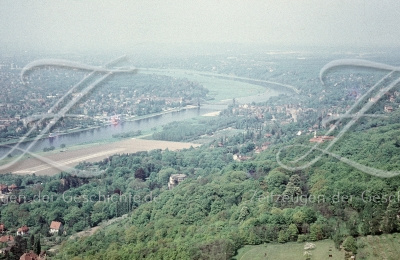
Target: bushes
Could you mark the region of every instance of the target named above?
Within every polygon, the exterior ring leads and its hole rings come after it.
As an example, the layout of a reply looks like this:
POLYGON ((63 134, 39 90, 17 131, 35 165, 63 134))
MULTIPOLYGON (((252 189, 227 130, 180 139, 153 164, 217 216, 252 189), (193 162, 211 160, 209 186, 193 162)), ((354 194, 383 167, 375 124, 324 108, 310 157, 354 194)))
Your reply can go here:
POLYGON ((53 151, 55 148, 54 146, 50 146, 52 147, 47 147, 43 148, 43 152, 53 151))
POLYGON ((357 252, 357 245, 355 237, 349 236, 344 240, 343 244, 343 248, 347 251, 352 252, 354 254, 358 253, 357 252))

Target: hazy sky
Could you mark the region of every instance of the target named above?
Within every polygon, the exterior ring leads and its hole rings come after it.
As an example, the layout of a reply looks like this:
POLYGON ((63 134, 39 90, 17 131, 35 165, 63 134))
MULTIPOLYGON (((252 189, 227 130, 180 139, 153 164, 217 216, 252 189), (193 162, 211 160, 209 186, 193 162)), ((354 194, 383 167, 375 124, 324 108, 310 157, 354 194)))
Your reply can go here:
POLYGON ((390 46, 400 46, 400 0, 394 0, 266 0, 200 0, 196 1, 186 0, 163 1, 145 0, 132 0, 128 1, 114 0, 70 0, 66 1, 60 0, 33 1, 25 0, 0 0, 0 49, 6 51, 11 47, 21 50, 34 48, 39 49, 80 50, 97 48, 106 49, 126 48, 139 44, 154 43, 195 42, 227 42, 260 43, 290 45, 361 46, 377 47, 390 46))

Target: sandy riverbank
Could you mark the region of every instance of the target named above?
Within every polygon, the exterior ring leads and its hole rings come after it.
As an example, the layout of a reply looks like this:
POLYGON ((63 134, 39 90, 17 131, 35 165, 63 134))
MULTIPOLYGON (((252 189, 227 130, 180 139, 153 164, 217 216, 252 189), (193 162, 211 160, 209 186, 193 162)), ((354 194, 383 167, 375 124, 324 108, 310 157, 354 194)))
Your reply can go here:
MULTIPOLYGON (((88 146, 75 146, 74 149, 68 150, 61 152, 57 152, 41 153, 42 156, 55 162, 64 167, 72 167, 84 161, 93 162, 101 160, 111 155, 121 153, 134 153, 140 151, 148 151, 156 149, 163 149, 176 150, 198 146, 200 144, 163 141, 155 140, 133 139, 129 139, 125 140, 104 144, 95 144, 88 146)), ((15 174, 31 174, 35 173, 37 175, 53 175, 59 173, 60 169, 55 167, 35 158, 29 158, 20 161, 0 173, 4 173, 11 172, 15 174)))
POLYGON ((211 112, 203 115, 203 116, 208 117, 213 117, 218 116, 221 112, 222 111, 217 111, 215 112, 211 112))

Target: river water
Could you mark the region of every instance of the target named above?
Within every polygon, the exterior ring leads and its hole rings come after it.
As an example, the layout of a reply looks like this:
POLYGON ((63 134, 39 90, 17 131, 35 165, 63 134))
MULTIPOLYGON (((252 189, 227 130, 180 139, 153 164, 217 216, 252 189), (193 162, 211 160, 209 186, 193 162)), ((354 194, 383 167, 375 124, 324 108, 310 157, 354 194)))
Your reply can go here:
MULTIPOLYGON (((172 112, 143 119, 131 121, 122 122, 116 125, 103 126, 95 129, 86 130, 74 133, 65 134, 50 138, 40 139, 35 144, 29 151, 32 152, 42 151, 44 148, 48 148, 52 146, 59 149, 61 144, 65 144, 67 147, 80 144, 99 142, 100 141, 112 138, 114 134, 124 133, 128 132, 141 130, 142 132, 150 129, 154 127, 158 127, 174 121, 180 121, 199 116, 212 112, 218 111, 226 108, 226 105, 206 105, 199 108, 180 110, 182 111, 172 112)), ((0 157, 5 155, 10 149, 5 147, 0 147, 0 157)), ((25 142, 19 145, 19 148, 23 149, 27 149, 31 142, 25 142)), ((20 153, 14 150, 13 155, 20 153)))
MULTIPOLYGON (((63 143, 67 147, 82 144, 98 142, 111 139, 114 134, 117 134, 140 130, 143 132, 152 128, 162 126, 174 121, 180 121, 199 116, 209 113, 222 110, 232 103, 231 98, 217 104, 205 104, 199 108, 191 109, 187 109, 175 112, 172 112, 139 120, 122 122, 116 125, 103 126, 95 129, 86 130, 74 133, 65 134, 54 137, 37 140, 35 144, 28 150, 31 152, 36 152, 43 151, 44 148, 49 148, 53 145, 57 150, 63 143)), ((276 96, 285 92, 266 88, 267 91, 263 94, 252 96, 238 98, 235 100, 239 103, 264 102, 268 100, 271 96, 276 96)), ((2 157, 9 152, 10 148, 2 146, 0 146, 0 157, 2 157)), ((25 151, 30 146, 32 142, 24 142, 17 147, 25 151)), ((14 156, 22 152, 16 149, 12 154, 14 156)))

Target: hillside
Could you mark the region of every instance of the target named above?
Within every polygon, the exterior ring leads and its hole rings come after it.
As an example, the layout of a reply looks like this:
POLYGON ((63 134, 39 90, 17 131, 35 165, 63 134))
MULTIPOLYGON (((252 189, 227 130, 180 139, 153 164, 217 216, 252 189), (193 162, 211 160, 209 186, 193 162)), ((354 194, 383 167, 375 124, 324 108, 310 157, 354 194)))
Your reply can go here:
MULTIPOLYGON (((210 162, 214 164, 202 171, 198 168, 192 175, 181 168, 181 172, 188 173, 191 177, 172 190, 159 190, 157 198, 148 203, 144 203, 133 211, 129 220, 107 228, 87 238, 66 243, 57 259, 65 259, 77 256, 86 259, 108 259, 112 256, 124 259, 138 259, 143 257, 151 259, 228 259, 236 254, 236 250, 245 245, 254 245, 271 242, 285 243, 291 241, 316 241, 332 237, 337 248, 349 236, 357 236, 375 235, 399 231, 399 221, 396 216, 400 209, 400 202, 397 197, 400 178, 383 179, 363 173, 333 158, 325 157, 311 167, 303 171, 291 172, 280 168, 273 159, 280 144, 273 148, 263 152, 247 162, 231 162, 217 170, 218 156, 210 162)), ((349 149, 370 142, 380 151, 375 154, 376 161, 368 161, 371 166, 381 167, 379 155, 386 157, 385 169, 399 170, 399 153, 395 138, 399 136, 399 125, 389 123, 384 126, 379 126, 349 134, 346 145, 339 144, 335 152, 348 155, 352 159, 358 159, 368 155, 368 150, 350 153, 349 149), (389 159, 388 153, 393 154, 389 159)), ((181 163, 176 163, 183 166, 189 153, 198 158, 195 154, 201 151, 207 153, 207 149, 203 148, 199 150, 183 151, 175 155, 180 157, 181 163)), ((225 147, 210 149, 215 154, 224 155, 225 147)))

